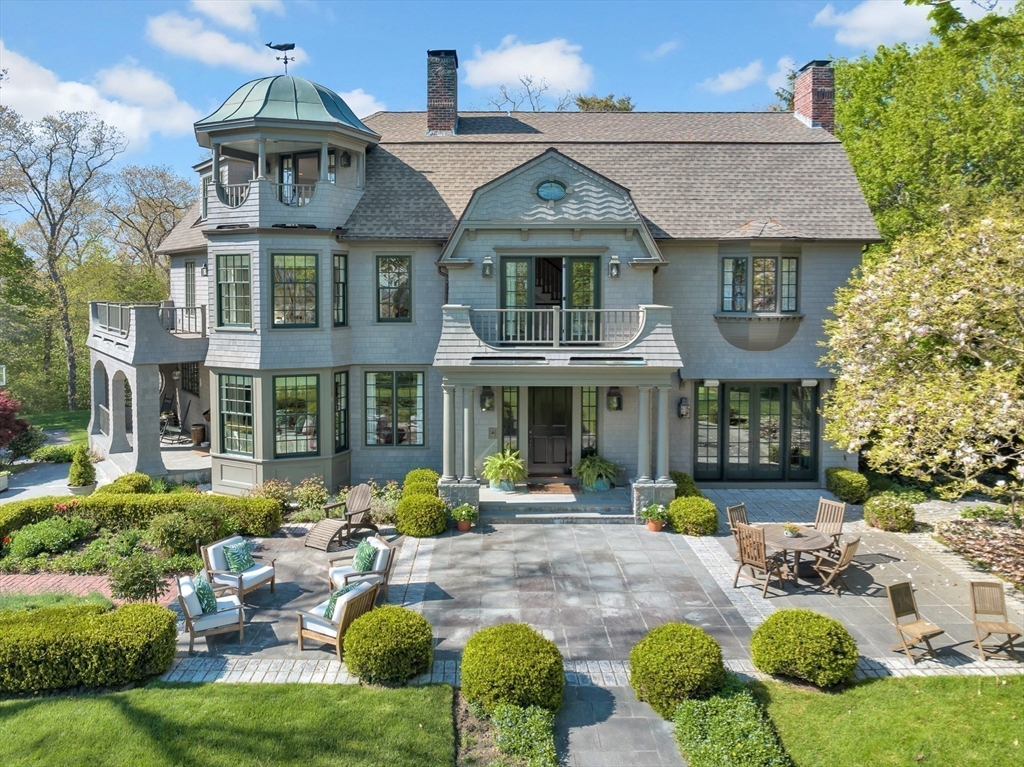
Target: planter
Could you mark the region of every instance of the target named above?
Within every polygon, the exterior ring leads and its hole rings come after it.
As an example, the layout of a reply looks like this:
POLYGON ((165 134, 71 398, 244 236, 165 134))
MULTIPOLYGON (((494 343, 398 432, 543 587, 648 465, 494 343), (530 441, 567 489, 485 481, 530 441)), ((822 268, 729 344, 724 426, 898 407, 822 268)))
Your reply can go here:
POLYGON ((663 530, 664 520, 648 520, 647 523, 648 530, 652 532, 659 532, 663 530))
POLYGON ((792 538, 799 537, 799 532, 796 532, 784 531, 784 536, 787 537, 792 538))
POLYGON ((611 487, 611 482, 607 478, 599 477, 592 486, 585 485, 583 489, 587 492, 603 492, 610 491, 611 487))
POLYGON ((490 480, 490 489, 499 492, 503 492, 510 493, 514 492, 515 487, 513 482, 509 480, 502 480, 498 481, 490 480))
POLYGON ((0 473, 0 492, 7 490, 9 486, 9 473, 0 473))
POLYGON ((457 520, 456 522, 457 530, 460 532, 467 532, 471 530, 472 521, 468 520, 457 520))
POLYGON ((68 485, 68 489, 70 494, 78 496, 87 496, 92 494, 97 486, 95 482, 91 483, 92 484, 81 486, 74 486, 68 485))

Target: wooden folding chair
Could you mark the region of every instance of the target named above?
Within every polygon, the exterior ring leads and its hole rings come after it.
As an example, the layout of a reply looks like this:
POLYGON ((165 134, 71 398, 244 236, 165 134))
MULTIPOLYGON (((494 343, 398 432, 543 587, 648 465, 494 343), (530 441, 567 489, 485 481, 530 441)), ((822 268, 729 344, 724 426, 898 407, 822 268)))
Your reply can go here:
POLYGON ((738 581, 741 576, 760 585, 763 581, 757 576, 764 575, 762 597, 766 597, 769 584, 773 575, 779 579, 780 588, 785 588, 785 580, 789 574, 788 566, 780 554, 767 555, 763 529, 738 523, 734 535, 738 551, 738 565, 733 585, 735 589, 738 585, 738 581), (749 575, 743 571, 744 566, 752 571, 749 575))
POLYGON ((913 664, 927 656, 937 657, 930 640, 945 633, 943 629, 922 619, 916 605, 911 582, 903 582, 886 587, 895 625, 900 643, 892 647, 893 651, 904 651, 913 664), (901 619, 912 615, 915 620, 901 624, 901 619), (919 649, 917 655, 911 650, 919 649), (919 648, 922 643, 927 649, 919 648))
POLYGON ((842 544, 838 558, 833 558, 823 554, 815 554, 815 560, 812 564, 812 568, 822 577, 822 588, 829 588, 836 596, 840 596, 840 589, 844 588, 849 591, 849 587, 842 578, 843 573, 851 564, 860 541, 860 536, 842 544))
POLYGON ((839 556, 838 545, 842 530, 846 506, 845 502, 838 502, 830 501, 824 498, 820 498, 815 521, 813 527, 824 535, 832 538, 832 544, 827 551, 834 556, 839 556))
POLYGON ((726 510, 727 516, 728 526, 731 533, 735 533, 737 524, 749 525, 746 511, 744 503, 732 506, 727 506, 726 510))
POLYGON ((994 582, 970 582, 971 616, 976 638, 975 644, 983 661, 988 661, 988 656, 1004 653, 1014 660, 1019 660, 1012 644, 1023 635, 1009 623, 1003 588, 1002 584, 994 582), (994 635, 1006 635, 1006 641, 987 647, 983 643, 994 635))

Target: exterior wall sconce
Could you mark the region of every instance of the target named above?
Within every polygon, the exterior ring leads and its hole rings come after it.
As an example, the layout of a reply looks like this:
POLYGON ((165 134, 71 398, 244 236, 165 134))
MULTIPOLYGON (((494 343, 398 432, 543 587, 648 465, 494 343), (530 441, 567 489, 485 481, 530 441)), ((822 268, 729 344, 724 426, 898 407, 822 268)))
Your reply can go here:
POLYGON ((609 264, 609 278, 618 278, 620 275, 620 262, 617 255, 612 255, 609 264))
POLYGON ((716 379, 704 379, 703 386, 707 388, 719 388, 719 381, 716 379))
POLYGON ((818 381, 815 379, 802 379, 800 385, 804 388, 813 388, 818 385, 818 381))
POLYGON ((678 418, 683 419, 690 417, 690 405, 686 396, 679 399, 677 406, 677 414, 678 418))
POLYGON ((174 381, 178 381, 181 377, 181 373, 180 366, 176 366, 172 373, 171 377, 174 381))
POLYGON ((607 407, 608 411, 621 411, 623 406, 623 399, 619 387, 612 387, 608 389, 606 397, 607 407))
POLYGON ((482 265, 482 276, 485 278, 492 278, 494 274, 494 266, 492 258, 489 256, 485 256, 482 265))
POLYGON ((351 155, 347 151, 343 151, 340 157, 340 167, 351 167, 351 155))
POLYGON ((204 278, 208 276, 208 268, 207 264, 203 264, 200 269, 200 273, 203 278, 204 276, 204 278))
POLYGON ((489 386, 487 386, 482 389, 480 396, 480 407, 481 411, 488 412, 493 411, 495 406, 495 399, 493 389, 489 386))

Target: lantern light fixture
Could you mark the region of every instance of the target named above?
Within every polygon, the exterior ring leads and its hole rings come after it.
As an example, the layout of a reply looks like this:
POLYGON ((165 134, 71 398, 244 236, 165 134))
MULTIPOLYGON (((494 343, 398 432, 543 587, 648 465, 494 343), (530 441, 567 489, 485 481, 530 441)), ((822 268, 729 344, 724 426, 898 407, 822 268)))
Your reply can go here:
POLYGON ((482 276, 485 278, 489 278, 493 277, 494 271, 494 264, 491 256, 488 255, 484 257, 482 264, 482 276))
POLYGON ((351 156, 348 151, 343 151, 340 156, 340 167, 351 167, 351 156))
POLYGON ((495 406, 495 399, 493 390, 489 385, 482 388, 480 396, 480 407, 481 411, 488 412, 493 411, 495 406))
POLYGON ((677 406, 677 414, 678 418, 683 419, 690 417, 690 405, 687 397, 683 397, 679 399, 677 406))
POLYGON ((201 266, 200 270, 200 274, 203 278, 208 277, 208 267, 205 263, 201 266))
POLYGON ((609 264, 609 278, 618 278, 620 275, 620 268, 621 264, 617 255, 612 255, 609 264))
POLYGON ((607 392, 606 399, 608 411, 621 411, 623 406, 623 398, 621 393, 619 387, 610 387, 607 392))

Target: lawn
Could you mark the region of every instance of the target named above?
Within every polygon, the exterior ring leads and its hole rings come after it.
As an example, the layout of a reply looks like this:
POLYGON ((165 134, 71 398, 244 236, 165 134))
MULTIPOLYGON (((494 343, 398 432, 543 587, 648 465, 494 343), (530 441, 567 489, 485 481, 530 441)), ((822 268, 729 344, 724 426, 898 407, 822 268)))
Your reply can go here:
POLYGON ((761 700, 767 700, 767 709, 796 767, 888 767, 914 765, 925 767, 1014 767, 1024 762, 1024 676, 1004 677, 931 677, 869 680, 836 694, 802 690, 772 682, 755 686, 761 700))
POLYGON ((28 415, 23 416, 33 425, 45 429, 66 429, 72 444, 88 444, 88 436, 87 431, 90 415, 89 410, 80 410, 78 411, 68 411, 28 415))
POLYGON ((144 688, 123 692, 61 697, 23 698, 0 701, 0 765, 164 766, 181 765, 268 767, 448 767, 454 763, 453 690, 445 685, 383 690, 350 685, 276 684, 225 684, 184 685, 154 683, 144 688))
POLYGON ((113 606, 112 601, 96 591, 84 596, 56 592, 48 592, 40 594, 28 594, 17 592, 0 592, 0 613, 15 610, 30 610, 48 607, 94 603, 108 608, 113 606))

